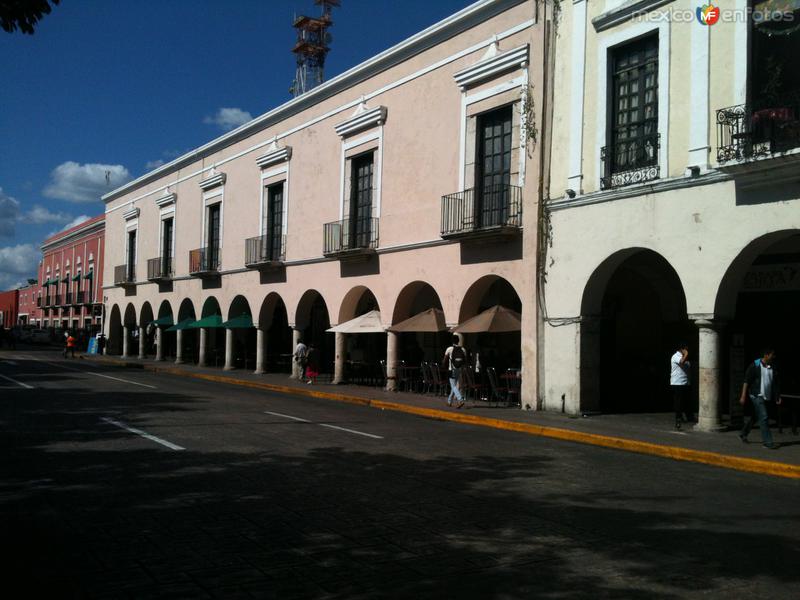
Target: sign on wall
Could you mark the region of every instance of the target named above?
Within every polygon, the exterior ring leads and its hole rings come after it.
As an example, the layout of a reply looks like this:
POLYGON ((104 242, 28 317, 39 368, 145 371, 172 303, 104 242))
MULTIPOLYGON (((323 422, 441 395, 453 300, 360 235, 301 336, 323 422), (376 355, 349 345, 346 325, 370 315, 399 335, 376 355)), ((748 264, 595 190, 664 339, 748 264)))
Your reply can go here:
POLYGON ((755 265, 750 268, 744 279, 742 291, 749 292, 800 291, 800 263, 782 263, 769 265, 755 265))

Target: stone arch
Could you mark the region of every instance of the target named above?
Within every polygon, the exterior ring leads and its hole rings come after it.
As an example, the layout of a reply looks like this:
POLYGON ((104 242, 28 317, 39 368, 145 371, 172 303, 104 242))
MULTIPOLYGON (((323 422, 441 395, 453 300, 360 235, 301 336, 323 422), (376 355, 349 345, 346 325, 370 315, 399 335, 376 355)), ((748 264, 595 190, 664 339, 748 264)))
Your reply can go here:
POLYGON ((229 320, 239 316, 246 315, 252 316, 252 312, 248 301, 243 295, 236 295, 230 303, 226 320, 229 320))
MULTIPOLYGON (((171 358, 175 356, 176 348, 176 332, 167 330, 171 326, 167 325, 159 325, 162 348, 161 354, 162 358, 171 358)), ((171 317, 174 324, 178 322, 173 310, 172 306, 169 301, 165 299, 160 303, 157 315, 157 319, 161 319, 171 317)))
MULTIPOLYGON (((448 331, 441 332, 418 332, 398 333, 397 348, 397 357, 402 363, 418 367, 423 361, 439 362, 452 337, 448 331)), ((444 309, 438 294, 432 286, 426 282, 417 280, 407 284, 402 289, 395 300, 391 323, 394 325, 431 308, 444 309)))
POLYGON ((193 303, 189 298, 185 298, 179 306, 178 317, 178 322, 187 319, 187 318, 196 319, 196 313, 195 308, 193 303))
POLYGON ((349 290, 342 300, 339 312, 339 324, 343 323, 372 310, 380 310, 379 304, 375 295, 370 289, 362 285, 358 285, 349 290))
MULTIPOLYGON (((198 357, 198 333, 196 329, 185 329, 180 332, 180 336, 176 335, 176 358, 178 354, 177 344, 179 339, 181 344, 180 353, 180 361, 197 363, 198 357)), ((187 319, 196 320, 197 316, 194 304, 189 298, 185 298, 179 306, 176 323, 187 319)))
POLYGON ((501 305, 521 313, 521 300, 516 290, 508 280, 500 276, 491 274, 481 277, 470 286, 463 297, 459 313, 459 322, 462 322, 478 314, 482 311, 496 304, 501 305))
POLYGON ((108 321, 108 333, 106 347, 107 354, 114 355, 118 355, 122 353, 122 341, 123 331, 121 311, 118 305, 114 304, 111 309, 108 321))
POLYGON ((426 282, 417 280, 405 285, 400 292, 395 300, 391 323, 396 324, 417 314, 430 308, 437 308, 442 309, 442 304, 438 294, 432 286, 426 282))
MULTIPOLYGON (((226 330, 226 344, 230 343, 230 357, 233 361, 230 366, 226 356, 226 368, 254 368, 256 356, 256 331, 254 326, 244 328, 240 327, 226 330)), ((250 304, 245 296, 238 295, 233 298, 228 309, 227 321, 243 316, 253 317, 250 304)))
POLYGON ((146 300, 142 305, 139 316, 139 326, 147 328, 154 319, 154 315, 151 304, 146 300))
POLYGON ((157 318, 161 319, 165 317, 172 316, 174 320, 175 318, 172 307, 169 301, 165 299, 160 303, 157 318))
POLYGON ((217 315, 222 316, 222 312, 218 300, 214 296, 210 296, 205 299, 202 308, 200 318, 205 318, 210 316, 217 315))
POLYGON ((334 336, 326 332, 331 326, 328 305, 323 296, 315 289, 309 289, 304 292, 298 303, 295 314, 295 323, 294 328, 300 338, 307 343, 313 343, 319 351, 320 359, 319 359, 321 371, 327 373, 331 371, 335 353, 334 342, 334 336))
POLYGON ((647 248, 633 247, 617 251, 602 261, 588 278, 581 299, 580 346, 580 403, 582 411, 623 412, 656 412, 670 409, 668 358, 681 340, 689 343, 692 354, 696 356, 697 332, 688 320, 686 296, 682 282, 676 270, 661 254, 647 248))

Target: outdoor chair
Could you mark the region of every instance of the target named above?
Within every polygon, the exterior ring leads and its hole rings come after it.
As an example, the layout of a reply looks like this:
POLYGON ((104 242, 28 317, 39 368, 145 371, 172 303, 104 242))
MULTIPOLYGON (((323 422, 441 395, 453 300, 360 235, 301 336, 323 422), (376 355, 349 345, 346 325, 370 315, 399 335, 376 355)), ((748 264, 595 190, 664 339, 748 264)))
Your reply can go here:
POLYGON ((385 387, 388 382, 388 377, 386 363, 385 359, 379 361, 380 372, 382 376, 382 382, 379 377, 376 382, 376 387, 385 387))
POLYGON ((429 366, 432 378, 434 393, 437 396, 446 394, 447 382, 442 376, 439 364, 434 362, 435 363, 429 363, 429 366))
POLYGON ((489 400, 499 402, 509 403, 509 388, 500 385, 495 367, 489 367, 486 369, 490 390, 490 395, 489 400))
POLYGON ((484 387, 482 384, 476 383, 472 367, 466 366, 461 371, 461 381, 459 382, 463 396, 464 394, 465 399, 472 395, 473 400, 481 400, 484 396, 484 387))
POLYGON ((422 362, 420 366, 421 378, 422 376, 421 393, 423 394, 427 394, 431 392, 434 386, 431 373, 429 364, 426 362, 422 362))
POLYGON ((409 371, 406 364, 404 360, 400 360, 398 364, 396 370, 396 375, 397 387, 398 391, 402 386, 403 391, 410 391, 413 383, 409 375, 409 371))

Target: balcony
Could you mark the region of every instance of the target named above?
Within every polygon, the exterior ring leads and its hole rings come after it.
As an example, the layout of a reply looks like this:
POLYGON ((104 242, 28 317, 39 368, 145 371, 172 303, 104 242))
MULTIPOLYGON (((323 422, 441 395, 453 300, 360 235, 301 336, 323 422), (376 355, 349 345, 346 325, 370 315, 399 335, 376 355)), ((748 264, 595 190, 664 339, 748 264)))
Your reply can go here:
POLYGON ((172 279, 173 275, 173 259, 170 257, 160 257, 156 258, 150 259, 147 262, 147 279, 152 282, 167 281, 172 279))
POLYGON ((120 265, 114 267, 114 286, 130 286, 135 285, 136 280, 135 275, 135 265, 120 265))
POLYGON ((601 179, 601 190, 606 190, 644 183, 658 179, 660 175, 659 159, 660 139, 660 134, 646 134, 639 137, 617 142, 616 146, 602 147, 601 152, 602 171, 604 175, 601 179))
POLYGON ((253 269, 268 269, 281 267, 285 261, 285 254, 286 236, 263 235, 245 240, 245 267, 253 269))
POLYGON ((324 224, 324 235, 323 254, 328 257, 334 257, 344 260, 368 258, 374 254, 378 245, 379 219, 375 218, 360 218, 358 219, 348 219, 324 224))
POLYGON ((66 292, 64 295, 64 306, 71 306, 73 303, 73 293, 71 292, 66 292))
POLYGON ((219 275, 221 259, 221 248, 211 246, 190 251, 190 275, 197 277, 215 277, 219 275))
POLYGON ((82 305, 86 303, 86 292, 84 291, 78 291, 76 294, 75 300, 75 304, 78 305, 82 305))
POLYGON ((794 151, 800 150, 800 91, 769 102, 762 100, 755 106, 744 104, 724 108, 717 111, 717 160, 722 170, 750 170, 743 163, 753 163, 762 159, 779 158, 793 162, 800 161, 800 154, 794 151))
POLYGON ((503 238, 519 235, 522 227, 522 189, 517 186, 503 184, 469 189, 442 197, 441 214, 441 237, 445 239, 458 239, 503 238))

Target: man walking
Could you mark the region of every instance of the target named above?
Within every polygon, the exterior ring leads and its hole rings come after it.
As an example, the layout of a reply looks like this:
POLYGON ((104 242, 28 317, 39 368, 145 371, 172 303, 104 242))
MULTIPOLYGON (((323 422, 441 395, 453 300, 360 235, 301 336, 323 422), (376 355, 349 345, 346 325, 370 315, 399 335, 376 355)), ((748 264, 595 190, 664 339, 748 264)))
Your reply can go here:
MULTIPOLYGON (((775 401, 777 405, 781 403, 779 382, 776 370, 771 366, 775 356, 775 350, 768 346, 763 352, 761 358, 754 361, 747 368, 740 398, 740 403, 744 406, 749 398, 761 431, 763 445, 768 449, 777 449, 779 445, 774 443, 770 432, 768 420, 767 402, 775 401)), ((744 420, 744 425, 739 437, 743 443, 747 443, 747 437, 753 425, 753 415, 747 415, 744 420)))
POLYGON ((687 421, 685 413, 688 403, 688 398, 690 387, 690 381, 689 376, 690 364, 688 361, 688 344, 682 342, 678 346, 678 350, 671 356, 671 369, 670 382, 673 398, 673 404, 675 415, 675 429, 680 430, 683 422, 687 421))
POLYGON ((302 340, 298 340, 297 346, 296 346, 293 357, 299 368, 299 373, 298 377, 301 381, 305 378, 306 370, 308 349, 302 340))
POLYGON ((452 399, 454 396, 457 401, 457 407, 460 408, 464 405, 464 400, 459 386, 461 370, 467 361, 467 355, 465 350, 460 344, 459 337, 454 334, 452 344, 447 348, 444 355, 445 361, 448 365, 449 373, 450 392, 447 399, 447 405, 452 407, 452 399))

